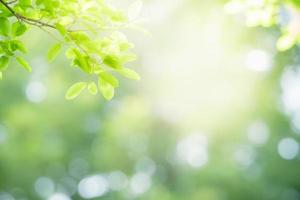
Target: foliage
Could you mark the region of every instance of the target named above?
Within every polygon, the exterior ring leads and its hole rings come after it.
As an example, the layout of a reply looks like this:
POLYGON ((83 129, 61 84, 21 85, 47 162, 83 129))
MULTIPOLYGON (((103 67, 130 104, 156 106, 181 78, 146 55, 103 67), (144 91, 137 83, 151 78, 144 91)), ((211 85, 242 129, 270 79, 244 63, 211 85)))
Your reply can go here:
POLYGON ((296 44, 300 43, 300 4, 298 0, 284 0, 286 1, 278 0, 260 0, 256 1, 248 0, 232 0, 224 7, 228 12, 234 14, 239 14, 244 13, 245 15, 247 25, 252 26, 275 27, 273 26, 279 25, 281 30, 281 37, 277 40, 277 46, 278 50, 285 51, 291 48, 296 44))
MULTIPOLYGON (((79 0, 14 0, 10 1, 0 0, 0 78, 2 78, 4 72, 8 67, 11 60, 14 59, 23 67, 30 72, 32 67, 23 59, 23 55, 27 53, 26 48, 20 37, 27 32, 30 27, 35 26, 52 35, 57 42, 51 47, 47 55, 47 59, 51 62, 55 59, 62 49, 66 49, 66 57, 70 60, 73 67, 80 69, 82 73, 87 74, 85 84, 89 83, 88 91, 92 94, 96 94, 98 89, 95 83, 99 82, 99 90, 108 101, 114 96, 114 89, 118 87, 117 80, 112 73, 114 72, 132 79, 139 79, 139 76, 132 70, 124 67, 125 64, 136 59, 136 55, 129 51, 134 46, 127 39, 125 35, 117 30, 127 25, 128 21, 127 16, 121 11, 113 8, 102 0, 93 1, 89 0, 77 1, 79 0)), ((74 88, 77 88, 79 83, 75 83, 66 94, 66 99, 71 99, 78 95, 78 91, 74 93, 74 88)), ((134 9, 131 14, 135 15, 138 9, 134 9)))

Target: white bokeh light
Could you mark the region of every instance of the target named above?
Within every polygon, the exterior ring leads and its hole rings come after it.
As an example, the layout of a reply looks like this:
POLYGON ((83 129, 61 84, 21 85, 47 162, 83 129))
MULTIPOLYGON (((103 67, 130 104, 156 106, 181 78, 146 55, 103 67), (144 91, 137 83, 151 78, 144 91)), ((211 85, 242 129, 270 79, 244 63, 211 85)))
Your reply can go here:
POLYGON ((0 193, 0 200, 15 200, 15 199, 11 194, 7 193, 0 193))
POLYGON ((76 158, 72 160, 69 165, 69 171, 70 175, 76 178, 81 178, 83 177, 88 173, 89 169, 89 163, 85 160, 81 158, 76 158))
POLYGON ((155 162, 151 159, 146 157, 147 158, 140 159, 135 166, 136 171, 141 172, 148 173, 146 174, 152 175, 154 174, 156 170, 156 166, 155 162))
POLYGON ((254 71, 263 72, 268 71, 270 70, 272 66, 272 62, 271 55, 266 52, 266 51, 258 49, 253 49, 255 50, 251 50, 246 56, 246 60, 245 61, 246 67, 254 71))
POLYGON ((278 151, 279 155, 284 159, 289 160, 295 159, 299 152, 299 145, 297 141, 295 139, 291 138, 284 138, 279 142, 278 147, 278 151))
POLYGON ((4 126, 0 125, 0 144, 4 143, 6 141, 7 137, 7 135, 6 130, 4 126))
POLYGON ((50 200, 71 200, 70 197, 63 193, 56 193, 52 195, 47 199, 50 200))
POLYGON ((239 147, 238 147, 236 151, 234 153, 234 158, 238 164, 242 167, 247 168, 251 166, 253 164, 255 160, 256 154, 252 146, 248 145, 243 145, 239 147))
POLYGON ((176 149, 176 155, 179 161, 184 162, 188 164, 192 167, 199 168, 197 167, 201 167, 204 165, 208 162, 208 154, 207 145, 208 147, 207 137, 203 135, 199 134, 193 134, 185 138, 178 143, 176 149))
POLYGON ((263 122, 261 121, 257 121, 250 125, 247 131, 247 135, 250 142, 257 145, 261 145, 266 143, 269 137, 269 129, 267 125, 263 122))
POLYGON ((123 172, 119 171, 113 171, 115 172, 111 172, 108 176, 108 180, 111 191, 112 190, 118 191, 124 189, 128 184, 128 179, 127 177, 123 172))
POLYGON ((294 130, 295 132, 296 130, 297 134, 300 134, 300 112, 298 112, 294 114, 291 116, 291 125, 294 130))
POLYGON ((50 195, 54 193, 55 187, 54 183, 50 178, 46 177, 40 177, 35 181, 34 186, 34 188, 36 192, 40 197, 45 198, 49 197, 50 195))
POLYGON ((41 102, 46 98, 46 94, 47 94, 46 88, 44 84, 38 81, 33 81, 29 83, 26 88, 26 97, 27 97, 29 101, 36 103, 40 103, 41 102))
POLYGON ((226 13, 231 14, 236 14, 241 12, 245 10, 246 8, 245 4, 241 3, 243 2, 235 1, 232 1, 228 2, 226 5, 225 3, 224 9, 226 13))
POLYGON ((146 192, 151 186, 151 178, 148 174, 140 172, 134 174, 130 181, 130 188, 132 192, 136 195, 142 194, 146 192))
POLYGON ((104 195, 108 192, 109 188, 109 186, 108 182, 105 177, 104 177, 101 175, 94 175, 85 178, 81 180, 78 186, 78 191, 81 197, 89 199, 89 198, 93 198, 100 197, 104 195))
POLYGON ((289 113, 294 113, 300 111, 300 72, 289 69, 284 72, 284 73, 281 80, 282 94, 281 99, 285 110, 289 113))

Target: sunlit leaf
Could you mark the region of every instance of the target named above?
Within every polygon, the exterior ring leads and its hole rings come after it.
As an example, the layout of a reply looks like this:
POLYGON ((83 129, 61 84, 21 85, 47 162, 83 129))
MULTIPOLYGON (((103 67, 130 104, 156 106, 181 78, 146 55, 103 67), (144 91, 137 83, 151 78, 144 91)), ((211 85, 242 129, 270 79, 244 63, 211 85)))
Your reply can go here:
POLYGON ((101 78, 110 84, 115 88, 119 86, 119 82, 114 76, 107 72, 101 72, 99 75, 101 78))
POLYGON ((56 58, 60 51, 62 47, 63 46, 59 43, 54 45, 53 45, 48 52, 47 57, 48 61, 50 62, 54 60, 56 58))
POLYGON ((26 25, 25 24, 18 21, 12 24, 12 36, 14 37, 19 36, 25 33, 27 29, 26 25))
POLYGON ((8 36, 10 32, 10 24, 8 19, 6 18, 0 18, 0 35, 8 36))
POLYGON ((7 56, 3 56, 1 57, 0 58, 0 69, 1 71, 5 70, 8 66, 9 62, 9 58, 7 56))
POLYGON ((71 100, 75 98, 86 88, 87 84, 86 82, 79 82, 74 84, 68 89, 68 91, 66 93, 65 97, 67 100, 71 100))
POLYGON ((96 95, 98 93, 98 89, 96 84, 93 82, 92 82, 88 84, 88 91, 91 93, 89 94, 96 95))
POLYGON ((130 69, 126 68, 122 68, 122 69, 117 70, 117 72, 124 76, 124 77, 135 80, 140 80, 140 77, 138 73, 130 69))
POLYGON ((296 41, 293 37, 287 34, 288 35, 284 35, 279 38, 277 42, 277 49, 280 51, 285 51, 289 49, 295 45, 296 41))
POLYGON ((32 69, 25 59, 24 59, 21 57, 16 57, 16 59, 21 66, 29 72, 33 71, 32 70, 32 69))
POLYGON ((111 100, 114 96, 114 87, 103 79, 101 77, 100 79, 99 77, 98 82, 99 89, 101 93, 106 100, 111 100))

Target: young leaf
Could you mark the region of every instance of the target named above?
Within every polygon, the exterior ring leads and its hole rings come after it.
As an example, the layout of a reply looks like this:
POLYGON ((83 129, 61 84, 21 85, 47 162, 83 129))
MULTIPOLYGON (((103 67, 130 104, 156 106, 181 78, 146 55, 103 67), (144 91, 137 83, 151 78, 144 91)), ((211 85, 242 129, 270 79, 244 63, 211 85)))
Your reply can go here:
POLYGON ((68 89, 68 91, 66 93, 65 97, 67 100, 71 100, 75 98, 86 88, 87 84, 86 82, 79 82, 74 84, 68 89))
POLYGON ((1 26, 0 30, 0 34, 6 36, 8 36, 10 32, 10 24, 7 18, 0 18, 0 28, 1 26))
POLYGON ((117 72, 124 76, 124 77, 135 80, 140 80, 140 78, 139 74, 132 70, 127 68, 123 68, 118 70, 117 71, 117 72))
POLYGON ((293 39, 293 36, 287 34, 282 36, 278 39, 277 44, 277 49, 280 51, 285 51, 291 48, 295 45, 296 41, 294 37, 293 39))
POLYGON ((107 82, 101 78, 99 78, 98 83, 98 84, 100 91, 105 99, 107 100, 111 100, 113 98, 114 94, 114 87, 107 82))
POLYGON ((8 67, 9 59, 7 56, 4 56, 0 57, 0 70, 2 71, 6 69, 8 67))
POLYGON ((50 62, 54 60, 56 58, 60 51, 62 47, 63 46, 59 43, 54 45, 53 45, 48 52, 47 57, 48 61, 50 62))
POLYGON ((93 82, 92 82, 88 84, 88 91, 91 93, 89 94, 96 95, 98 93, 98 89, 96 84, 93 82))
POLYGON ((64 26, 58 23, 55 25, 55 26, 58 31, 59 31, 62 36, 65 36, 67 33, 67 31, 64 26))
POLYGON ((32 69, 28 63, 27 62, 27 61, 20 57, 16 57, 17 62, 25 69, 29 72, 33 71, 32 70, 32 69))
POLYGON ((103 60, 103 63, 112 68, 113 68, 117 69, 121 67, 120 60, 115 56, 111 55, 107 55, 103 60))
POLYGON ((11 45, 14 45, 16 49, 17 50, 18 50, 23 53, 27 53, 27 49, 26 48, 22 42, 18 40, 12 40, 11 43, 11 45))
POLYGON ((110 84, 115 88, 119 86, 119 82, 114 76, 107 72, 101 72, 99 75, 102 79, 110 84))
POLYGON ((18 21, 12 24, 12 36, 15 37, 20 36, 26 32, 27 28, 25 24, 18 21))

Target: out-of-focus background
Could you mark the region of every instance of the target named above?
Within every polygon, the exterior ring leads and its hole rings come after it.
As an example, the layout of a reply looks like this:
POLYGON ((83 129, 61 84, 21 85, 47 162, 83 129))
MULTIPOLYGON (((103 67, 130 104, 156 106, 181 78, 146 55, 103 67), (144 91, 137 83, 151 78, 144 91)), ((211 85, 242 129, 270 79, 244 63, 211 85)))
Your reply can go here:
MULTIPOLYGON (((247 28, 240 17, 228 15, 224 12, 224 2, 216 0, 145 0, 140 16, 135 22, 139 28, 123 30, 134 44, 139 60, 131 65, 141 74, 142 80, 138 82, 122 80, 122 85, 116 92, 116 97, 108 103, 100 96, 90 96, 87 92, 72 102, 64 100, 64 93, 73 82, 80 79, 80 73, 69 66, 69 62, 61 55, 53 64, 48 64, 44 56, 53 42, 52 38, 43 32, 34 28, 22 38, 30 48, 28 58, 34 70, 30 75, 12 64, 0 86, 0 200, 27 200, 44 199, 49 200, 92 199, 115 200, 121 199, 164 200, 290 200, 300 199, 300 157, 299 153, 300 129, 300 50, 296 48, 280 54, 276 49, 276 41, 280 34, 278 27, 267 28, 247 28)), ((115 0, 110 3, 125 10, 132 1, 115 0)))

